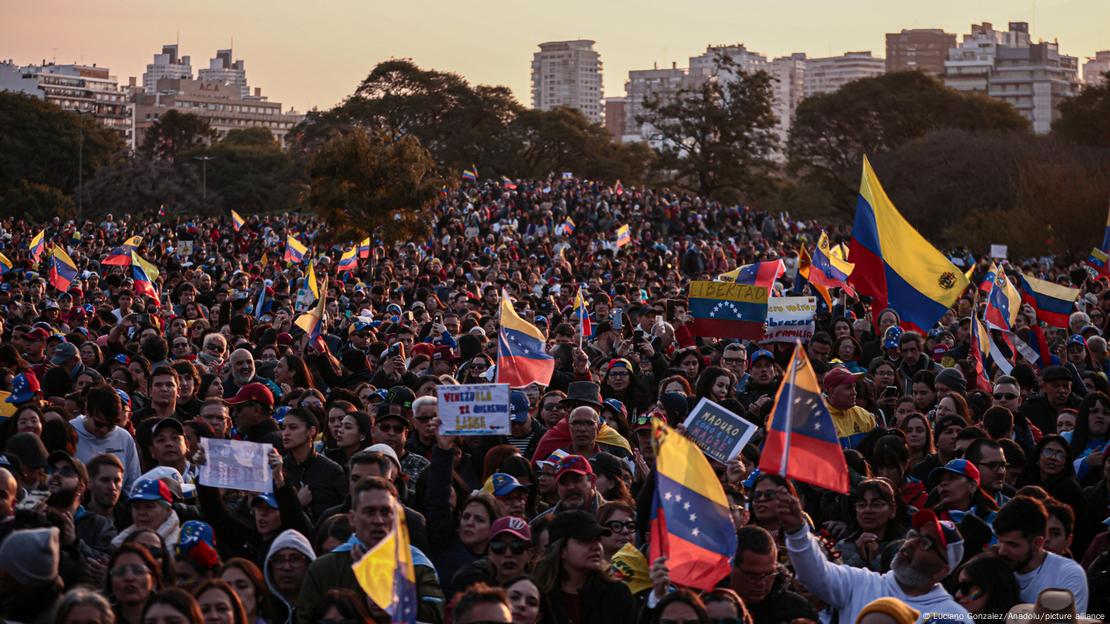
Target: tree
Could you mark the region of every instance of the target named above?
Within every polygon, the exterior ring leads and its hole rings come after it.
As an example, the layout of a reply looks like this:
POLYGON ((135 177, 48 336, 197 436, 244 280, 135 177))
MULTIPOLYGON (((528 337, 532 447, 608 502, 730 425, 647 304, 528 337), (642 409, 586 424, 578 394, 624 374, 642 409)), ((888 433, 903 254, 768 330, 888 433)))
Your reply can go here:
POLYGON ((1059 110, 1060 117, 1052 125, 1053 132, 1062 139, 1093 146, 1110 147, 1110 71, 1104 75, 1102 84, 1095 86, 1087 86, 1075 97, 1066 99, 1060 103, 1059 110))
POLYGON ((372 235, 389 242, 406 238, 415 238, 427 232, 431 207, 440 192, 442 181, 434 174, 436 163, 430 154, 413 135, 392 135, 384 131, 371 132, 364 129, 356 129, 344 134, 338 134, 326 141, 312 159, 307 172, 309 184, 304 200, 319 216, 325 225, 326 242, 351 242, 372 235))
POLYGON ((751 196, 766 193, 775 164, 771 161, 777 142, 774 126, 772 79, 766 72, 747 73, 739 70, 730 58, 722 54, 715 59, 716 74, 696 87, 682 89, 669 101, 657 96, 644 102, 645 113, 637 118, 638 123, 650 125, 648 141, 657 148, 656 169, 672 177, 677 186, 708 196, 744 195, 751 196))
POLYGON ((16 187, 9 188, 0 195, 0 218, 25 220, 31 222, 44 222, 56 217, 63 219, 75 218, 77 212, 72 198, 54 186, 30 182, 22 178, 16 187))
POLYGON ((919 72, 896 72, 851 82, 832 93, 821 94, 805 98, 797 108, 787 147, 790 171, 824 188, 828 195, 827 204, 847 214, 853 213, 863 154, 873 158, 878 154, 891 151, 930 132, 946 128, 956 128, 981 132, 1019 130, 1028 130, 1029 123, 1008 104, 977 95, 964 95, 919 72))
POLYGON ((245 130, 232 130, 218 143, 210 147, 198 147, 183 151, 177 167, 192 169, 195 177, 200 175, 200 164, 195 161, 195 157, 207 157, 212 159, 207 165, 208 203, 212 212, 224 213, 232 208, 242 214, 293 210, 297 207, 298 195, 303 185, 302 170, 295 166, 289 153, 284 151, 267 128, 253 128, 245 130))
MULTIPOLYGON (((167 161, 132 158, 100 169, 94 177, 85 183, 84 205, 87 212, 93 215, 101 215, 106 213, 155 216, 161 205, 177 214, 203 214, 206 208, 201 199, 199 174, 191 167, 176 167, 167 161)), ((209 207, 218 206, 220 201, 218 194, 209 193, 209 207)))
POLYGON ((554 172, 570 171, 589 179, 620 179, 629 183, 642 183, 652 153, 642 144, 623 145, 614 142, 606 129, 598 124, 591 123, 580 111, 565 107, 560 107, 549 111, 530 110, 521 111, 513 125, 513 135, 521 144, 517 166, 512 171, 513 177, 542 178, 554 172))
POLYGON ((13 189, 21 193, 30 191, 42 200, 41 186, 51 187, 66 195, 73 193, 78 187, 79 159, 86 181, 97 170, 122 153, 124 145, 120 134, 102 126, 86 116, 80 116, 40 99, 21 94, 0 92, 0 196, 13 189))
POLYGON ((206 144, 214 140, 216 134, 206 119, 191 113, 183 113, 171 108, 161 115, 147 130, 139 151, 147 157, 166 160, 172 163, 177 161, 179 152, 194 147, 206 144))

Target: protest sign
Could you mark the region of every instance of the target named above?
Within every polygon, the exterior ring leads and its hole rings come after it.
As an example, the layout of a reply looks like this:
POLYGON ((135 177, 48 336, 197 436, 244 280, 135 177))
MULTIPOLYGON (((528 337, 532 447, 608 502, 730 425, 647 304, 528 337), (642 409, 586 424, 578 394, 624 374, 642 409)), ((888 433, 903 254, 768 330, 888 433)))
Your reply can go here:
POLYGON ((296 312, 301 313, 307 312, 312 306, 316 299, 311 290, 307 288, 302 288, 297 290, 297 296, 294 303, 295 309, 296 312))
POLYGON ((440 435, 467 436, 506 435, 510 432, 509 417, 509 384, 469 384, 467 385, 441 385, 436 387, 439 416, 441 420, 439 431, 440 435))
POLYGON ((703 397, 693 409, 684 423, 685 435, 696 443, 707 456, 723 464, 738 454, 754 434, 758 427, 753 423, 737 415, 718 404, 703 397))
POLYGON ((990 257, 993 259, 1007 259, 1008 249, 1008 245, 992 244, 990 246, 990 257))
POLYGON ((770 297, 768 301, 767 325, 765 342, 783 342, 792 343, 799 341, 806 343, 811 339, 815 331, 815 315, 817 306, 815 297, 770 297))
POLYGON ((722 281, 691 281, 689 289, 689 312, 693 319, 689 329, 694 336, 728 338, 745 338, 756 340, 763 338, 768 309, 768 291, 767 287, 722 281))
POLYGON ((199 483, 211 487, 266 493, 273 492, 272 472, 269 467, 269 454, 272 446, 268 444, 233 440, 225 440, 210 438, 200 438, 200 444, 205 451, 206 463, 199 467, 199 483))

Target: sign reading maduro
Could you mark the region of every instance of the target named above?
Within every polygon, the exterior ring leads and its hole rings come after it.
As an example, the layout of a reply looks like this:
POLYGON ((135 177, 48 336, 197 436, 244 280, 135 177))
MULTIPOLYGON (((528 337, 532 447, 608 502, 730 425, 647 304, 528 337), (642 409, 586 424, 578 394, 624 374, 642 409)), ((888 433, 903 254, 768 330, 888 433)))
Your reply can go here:
POLYGON ((768 289, 762 286, 748 285, 722 281, 695 281, 690 283, 689 298, 689 309, 692 317, 691 332, 694 336, 726 338, 741 338, 757 340, 763 337, 768 310, 768 289))

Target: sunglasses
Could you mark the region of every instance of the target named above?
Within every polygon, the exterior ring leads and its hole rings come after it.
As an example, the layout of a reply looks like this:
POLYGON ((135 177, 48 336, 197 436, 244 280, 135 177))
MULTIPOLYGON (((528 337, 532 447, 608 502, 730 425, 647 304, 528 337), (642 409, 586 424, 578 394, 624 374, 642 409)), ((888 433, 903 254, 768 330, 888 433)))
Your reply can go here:
POLYGON ((401 433, 406 430, 406 426, 399 424, 379 424, 378 426, 381 431, 387 433, 401 433))
POLYGON ((52 466, 48 467, 47 472, 49 476, 59 475, 65 478, 71 478, 77 476, 75 469, 69 465, 60 467, 52 466))
POLYGON ((1007 400, 1007 401, 1016 399, 1018 395, 1011 393, 995 393, 992 397, 996 400, 1007 400))
POLYGON ((981 597, 985 593, 983 589, 975 583, 966 581, 958 584, 956 591, 956 596, 962 596, 969 600, 975 600, 981 597))
POLYGON ((510 542, 500 541, 491 542, 489 546, 491 553, 498 555, 502 555, 509 551, 514 555, 520 555, 524 553, 529 549, 530 545, 525 541, 515 540, 510 542))
POLYGON ((772 490, 767 490, 757 491, 753 492, 751 496, 751 500, 773 500, 778 496, 779 490, 774 489, 772 490))

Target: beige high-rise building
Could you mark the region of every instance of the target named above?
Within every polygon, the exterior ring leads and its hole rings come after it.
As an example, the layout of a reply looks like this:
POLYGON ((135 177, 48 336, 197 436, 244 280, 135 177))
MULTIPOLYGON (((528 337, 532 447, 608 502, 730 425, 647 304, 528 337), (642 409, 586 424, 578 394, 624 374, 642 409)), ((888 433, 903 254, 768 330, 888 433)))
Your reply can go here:
POLYGON ((1110 50, 1098 51, 1094 57, 1089 57, 1083 66, 1083 77, 1084 83, 1088 86, 1097 86, 1103 84, 1107 78, 1103 75, 1110 71, 1110 50))
POLYGON ((532 108, 540 110, 550 110, 560 107, 569 107, 580 111, 592 122, 601 124, 603 112, 602 62, 592 40, 572 40, 540 43, 538 52, 534 53, 531 72, 532 84, 532 108))
POLYGON ((886 67, 884 59, 873 57, 870 51, 848 52, 840 56, 817 58, 810 58, 806 60, 804 83, 804 96, 808 97, 819 94, 833 92, 850 82, 864 78, 882 75, 886 67))
POLYGON ((660 69, 656 66, 647 70, 631 70, 625 85, 627 100, 625 111, 624 142, 650 140, 654 131, 649 125, 640 123, 637 118, 645 113, 644 103, 649 99, 659 98, 662 103, 668 103, 674 100, 680 90, 688 86, 688 77, 686 68, 678 68, 676 62, 669 68, 660 69))
POLYGON ((119 85, 116 76, 111 76, 108 68, 94 65, 44 63, 40 65, 17 66, 9 60, 0 64, 0 91, 20 92, 53 103, 65 110, 89 115, 101 125, 117 131, 128 141, 131 133, 131 110, 128 91, 119 85))

